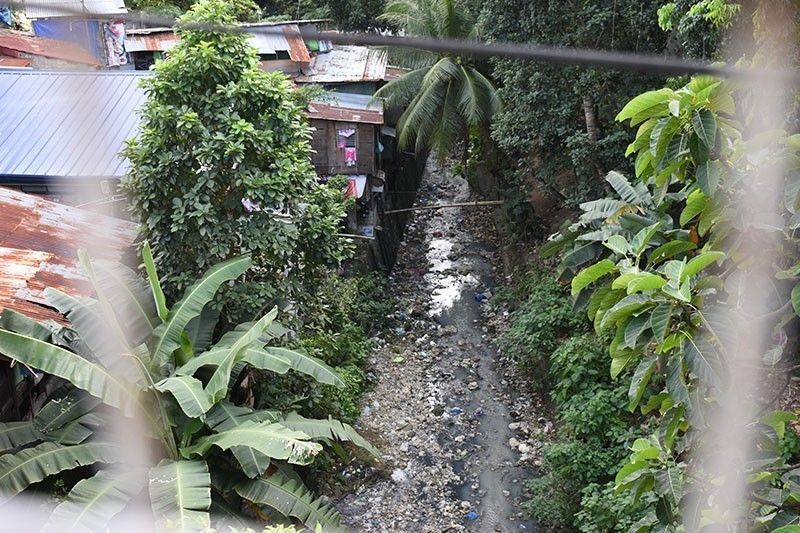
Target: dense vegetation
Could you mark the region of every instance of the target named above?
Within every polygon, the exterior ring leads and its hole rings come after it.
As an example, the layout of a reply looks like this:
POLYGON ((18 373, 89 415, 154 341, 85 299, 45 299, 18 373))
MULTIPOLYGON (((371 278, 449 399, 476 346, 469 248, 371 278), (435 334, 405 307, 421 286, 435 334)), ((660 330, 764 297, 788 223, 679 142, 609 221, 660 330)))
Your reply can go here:
MULTIPOLYGON (((645 74, 495 59, 492 74, 500 86, 499 97, 508 104, 492 123, 493 138, 508 157, 503 176, 511 189, 510 196, 516 196, 515 191, 535 187, 544 191, 554 202, 575 205, 603 188, 602 176, 610 169, 627 169, 623 156, 629 135, 612 118, 630 96, 664 82, 657 77, 645 74)), ((530 42, 559 46, 568 46, 660 54, 665 49, 667 37, 657 24, 655 11, 662 3, 658 0, 639 2, 574 2, 567 8, 564 3, 547 0, 492 0, 484 4, 481 15, 485 37, 497 41, 530 42)))
MULTIPOLYGON (((457 146, 461 152, 463 164, 469 159, 470 135, 487 131, 492 118, 501 108, 494 84, 470 61, 453 53, 438 54, 422 50, 394 50, 393 59, 400 65, 411 70, 405 75, 388 83, 377 91, 376 96, 387 98, 386 106, 402 108, 403 112, 397 123, 399 148, 411 150, 422 156, 432 149, 442 159, 454 153, 457 146)), ((390 27, 407 35, 425 38, 467 39, 477 37, 475 20, 465 6, 451 0, 392 0, 381 17, 390 27)))
POLYGON ((791 233, 796 224, 797 137, 779 133, 772 145, 754 124, 744 130, 736 118, 753 116, 733 103, 750 101, 742 91, 711 77, 696 77, 683 87, 646 92, 629 102, 615 118, 639 128, 624 155, 633 156, 631 178, 612 170, 604 178, 615 194, 580 204, 580 218, 542 249, 545 257, 561 249, 559 276, 570 280, 576 308, 565 305, 559 285, 540 272, 520 286, 527 287, 504 343, 505 350, 529 368, 546 369, 550 378, 549 392, 560 423, 556 440, 543 451, 543 476, 531 482, 530 512, 543 523, 585 530, 696 530, 704 524, 736 529, 755 521, 774 531, 795 522, 793 501, 797 435, 791 424, 796 414, 773 410, 784 389, 780 377, 794 365, 792 318, 798 310, 787 303, 796 275, 796 246, 791 233), (736 348, 746 346, 746 332, 733 329, 738 316, 765 322, 773 333, 759 360, 766 386, 778 389, 751 399, 760 405, 745 423, 755 432, 759 459, 738 466, 748 478, 751 508, 714 515, 713 486, 733 482, 708 466, 716 461, 699 453, 722 410, 718 402, 735 382, 736 348), (731 207, 745 205, 741 198, 759 198, 764 162, 784 166, 782 211, 767 224, 759 222, 759 211, 739 218, 731 207), (772 279, 760 279, 742 251, 750 240, 760 242, 765 257, 779 259, 771 265, 772 279), (763 309, 740 309, 737 303, 758 282, 779 297, 763 309), (595 332, 575 322, 577 309, 585 309, 595 332), (753 159, 754 145, 771 151, 753 159), (741 227, 741 219, 755 221, 753 226, 741 227), (770 255, 764 246, 773 246, 779 253, 770 255), (598 348, 598 335, 608 348, 598 348))
MULTIPOLYGON (((244 282, 225 289, 215 307, 230 324, 254 319, 261 311, 279 301, 295 297, 301 283, 310 284, 323 266, 337 266, 348 254, 350 248, 336 233, 346 209, 340 189, 318 185, 310 159, 309 130, 301 107, 290 92, 290 83, 282 73, 267 73, 260 69, 257 55, 244 34, 179 30, 181 39, 168 58, 155 64, 154 75, 142 81, 149 98, 142 112, 141 132, 125 151, 132 164, 124 185, 129 194, 133 213, 142 224, 141 231, 157 250, 156 263, 165 278, 165 293, 172 298, 181 293, 198 274, 216 262, 244 253, 253 257, 254 269, 244 282)), ((199 2, 182 21, 231 23, 246 19, 259 10, 253 3, 199 2)))
POLYGON ((290 369, 332 386, 345 385, 334 370, 315 357, 268 345, 288 332, 274 320, 278 310, 273 309, 254 322, 242 324, 218 337, 213 334, 214 324, 201 321, 201 312, 221 286, 237 279, 251 267, 252 260, 244 255, 214 266, 202 278, 188 288, 180 300, 168 308, 147 243, 144 258, 149 284, 121 266, 93 262, 82 254, 82 265, 95 290, 96 299, 77 299, 54 289, 48 289, 49 302, 70 319, 70 328, 36 322, 10 311, 3 312, 0 333, 0 351, 18 361, 66 380, 71 386, 62 398, 53 400, 30 421, 1 425, 3 452, 23 449, 0 457, 2 495, 5 500, 47 477, 81 466, 99 463, 124 464, 125 470, 105 469, 75 485, 52 515, 54 527, 104 529, 147 490, 158 529, 192 531, 216 526, 248 527, 238 518, 243 500, 298 519, 310 526, 338 527, 337 513, 312 495, 288 465, 308 465, 322 449, 320 442, 351 441, 377 454, 351 427, 332 419, 312 420, 291 412, 254 409, 233 399, 242 396, 241 374, 249 367, 284 375, 290 369), (142 426, 142 443, 123 442, 106 430, 127 417, 127 428, 142 426), (144 467, 149 441, 153 441, 154 467, 144 467))
MULTIPOLYGON (((775 410, 776 402, 785 396, 789 372, 796 363, 793 301, 800 292, 792 290, 796 276, 797 137, 785 134, 796 129, 793 112, 768 136, 754 120, 752 93, 719 80, 700 76, 687 83, 627 76, 606 78, 599 111, 610 137, 590 151, 573 136, 589 139, 593 123, 580 107, 581 90, 594 80, 582 69, 562 86, 557 84, 572 70, 498 61, 495 69, 504 99, 531 103, 506 107, 492 126, 498 144, 521 161, 510 189, 515 196, 535 178, 554 192, 584 182, 560 203, 579 204, 578 219, 542 249, 544 257, 559 253, 558 272, 535 269, 517 281, 512 326, 502 341, 505 352, 517 359, 552 400, 559 425, 555 440, 544 449, 542 476, 530 482, 529 512, 544 524, 593 531, 695 530, 708 526, 789 531, 798 518, 795 512, 797 441, 795 413, 775 410), (743 423, 755 433, 759 459, 737 466, 746 479, 750 506, 715 515, 714 486, 732 483, 732 474, 711 470, 720 453, 703 456, 715 419, 725 412, 719 401, 737 387, 735 349, 746 346, 747 333, 732 326, 743 321, 760 321, 772 332, 757 365, 767 392, 750 398, 759 406, 743 423), (756 211, 737 217, 733 206, 756 205, 765 187, 759 179, 767 164, 785 167, 780 179, 784 201, 777 216, 756 211), (776 257, 769 279, 759 278, 754 264, 744 261, 747 242, 759 242, 764 257, 776 257), (770 290, 767 308, 739 309, 741 294, 770 290), (556 278, 570 282, 575 306, 564 302, 565 289, 556 278), (565 111, 555 120, 553 109, 565 111)), ((746 59, 762 65, 793 57, 782 47, 798 38, 792 31, 764 32, 767 20, 791 21, 792 13, 784 3, 742 5, 721 1, 653 3, 646 11, 669 34, 666 41, 652 19, 619 40, 635 38, 646 49, 704 57, 716 55, 725 28, 736 24, 760 48, 746 59)), ((538 17, 518 20, 516 8, 505 2, 497 11, 507 17, 490 20, 498 38, 517 35, 553 43, 563 42, 553 32, 569 26, 572 13, 534 1, 526 6, 538 17), (548 22, 565 16, 558 28, 548 22)), ((610 6, 592 7, 594 16, 578 17, 573 23, 597 22, 584 45, 607 47, 610 6)), ((627 16, 642 16, 641 5, 614 4, 614 26, 627 16)), ((571 41, 582 34, 578 28, 561 36, 571 41)), ((782 94, 792 108, 793 95, 782 94)))

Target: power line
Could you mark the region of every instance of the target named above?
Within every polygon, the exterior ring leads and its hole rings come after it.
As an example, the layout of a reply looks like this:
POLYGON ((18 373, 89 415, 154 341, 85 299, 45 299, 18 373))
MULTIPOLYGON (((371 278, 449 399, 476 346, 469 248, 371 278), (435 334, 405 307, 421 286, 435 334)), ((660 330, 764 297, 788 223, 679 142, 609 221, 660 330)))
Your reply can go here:
MULTIPOLYGON (((339 44, 363 45, 415 49, 485 58, 497 57, 537 61, 555 64, 605 68, 670 75, 691 74, 706 74, 744 82, 751 82, 759 79, 793 83, 800 83, 800 73, 794 70, 739 67, 667 56, 613 51, 502 42, 493 43, 455 39, 439 39, 365 33, 346 33, 316 30, 309 27, 300 27, 301 34, 305 39, 326 40, 339 44)), ((171 27, 177 24, 184 29, 216 32, 239 33, 284 34, 279 26, 252 26, 244 27, 211 23, 178 22, 173 18, 147 14, 140 11, 114 17, 151 27, 171 27)), ((87 19, 86 13, 64 5, 54 5, 46 2, 10 0, 9 6, 22 9, 26 6, 43 5, 54 11, 87 19)))

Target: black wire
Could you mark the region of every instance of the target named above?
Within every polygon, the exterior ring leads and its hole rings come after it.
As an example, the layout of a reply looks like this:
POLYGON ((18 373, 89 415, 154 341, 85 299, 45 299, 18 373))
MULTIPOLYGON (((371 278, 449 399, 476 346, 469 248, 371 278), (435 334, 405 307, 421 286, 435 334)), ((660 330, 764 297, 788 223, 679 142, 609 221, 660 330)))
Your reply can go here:
MULTIPOLYGON (((327 40, 339 44, 363 45, 418 49, 436 52, 479 57, 499 57, 538 61, 557 64, 607 68, 661 74, 707 74, 744 82, 748 82, 766 79, 779 82, 800 83, 800 74, 795 70, 738 67, 650 54, 629 53, 613 51, 512 43, 491 43, 454 39, 438 39, 364 33, 345 33, 315 30, 309 27, 301 26, 300 32, 304 39, 327 40)), ((236 33, 284 34, 278 22, 275 26, 240 26, 193 22, 189 23, 178 23, 181 28, 193 30, 236 33)), ((134 12, 126 15, 116 15, 112 17, 152 27, 171 27, 176 24, 176 19, 134 12)), ((40 5, 45 6, 53 11, 86 19, 95 18, 99 16, 88 16, 82 10, 50 4, 45 2, 11 0, 6 4, 16 8, 40 5)))

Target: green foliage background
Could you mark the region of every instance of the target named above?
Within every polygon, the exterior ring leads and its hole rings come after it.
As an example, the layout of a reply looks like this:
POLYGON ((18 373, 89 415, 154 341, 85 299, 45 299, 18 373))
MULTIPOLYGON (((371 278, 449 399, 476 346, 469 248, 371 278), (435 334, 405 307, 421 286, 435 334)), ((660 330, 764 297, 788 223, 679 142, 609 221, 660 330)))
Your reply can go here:
MULTIPOLYGON (((143 233, 158 252, 155 260, 164 277, 167 296, 179 295, 198 274, 216 262, 243 253, 250 254, 256 266, 243 283, 224 289, 220 303, 229 322, 252 319, 274 302, 294 296, 302 278, 310 281, 321 266, 336 266, 350 253, 351 247, 336 235, 345 210, 344 198, 338 189, 318 185, 310 159, 309 130, 302 108, 293 97, 289 81, 282 73, 267 73, 259 68, 258 57, 242 34, 179 30, 182 39, 166 60, 156 63, 154 75, 142 81, 149 98, 143 109, 140 134, 124 151, 132 165, 123 185, 129 195, 134 215, 141 221, 143 233)), ((227 23, 250 19, 259 9, 250 2, 217 2, 202 2, 181 20, 227 23)))

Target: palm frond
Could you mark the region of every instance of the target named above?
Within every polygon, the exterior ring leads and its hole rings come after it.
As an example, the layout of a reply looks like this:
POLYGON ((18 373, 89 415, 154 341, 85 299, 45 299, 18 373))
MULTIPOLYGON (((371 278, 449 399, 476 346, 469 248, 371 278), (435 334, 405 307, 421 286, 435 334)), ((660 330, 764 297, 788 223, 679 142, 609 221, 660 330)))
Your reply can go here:
POLYGON ((316 498, 302 483, 286 478, 280 471, 269 476, 242 482, 235 487, 236 492, 243 498, 253 502, 271 507, 285 516, 297 518, 312 529, 321 526, 324 531, 341 531, 340 517, 336 510, 320 498, 316 498))
POLYGON ((201 438, 192 446, 181 450, 182 456, 204 455, 212 446, 216 446, 223 450, 227 450, 237 446, 243 446, 251 448, 273 459, 286 460, 293 464, 309 464, 322 449, 320 445, 309 441, 309 436, 301 432, 291 430, 277 423, 246 421, 235 427, 212 435, 201 438))
POLYGON ((142 256, 148 280, 150 286, 154 304, 158 315, 162 322, 167 321, 168 311, 166 301, 157 273, 151 250, 148 242, 144 242, 142 248, 142 256))
POLYGON ((199 315, 190 320, 185 329, 192 347, 195 353, 201 353, 207 350, 211 344, 213 337, 214 330, 218 322, 221 313, 207 305, 203 309, 199 315))
POLYGON ((119 408, 128 415, 132 414, 141 406, 136 392, 132 391, 126 382, 122 381, 113 373, 99 364, 85 359, 65 349, 34 338, 7 331, 0 330, 0 352, 9 357, 32 367, 67 380, 75 386, 102 400, 109 405, 119 408))
POLYGON ((93 281, 98 284, 94 289, 99 293, 105 294, 108 299, 114 303, 112 311, 116 316, 118 321, 122 323, 124 330, 132 345, 141 344, 152 332, 159 322, 154 304, 146 283, 133 271, 125 266, 104 261, 92 261, 95 277, 93 281))
POLYGON ((144 488, 146 479, 144 471, 139 469, 123 472, 111 469, 98 472, 92 477, 78 482, 68 494, 66 500, 55 508, 44 531, 56 533, 67 531, 109 531, 109 522, 127 506, 144 488))
POLYGON ((212 407, 212 403, 208 393, 204 389, 202 382, 190 376, 173 376, 164 379, 155 384, 156 391, 165 392, 170 392, 178 403, 181 409, 186 416, 190 418, 204 418, 206 412, 212 407))
POLYGON ((205 460, 196 460, 190 461, 183 460, 179 461, 165 461, 149 470, 149 487, 150 499, 159 530, 193 532, 210 528, 210 519, 208 511, 211 505, 211 479, 205 460))
POLYGON ((273 308, 272 310, 255 323, 250 326, 248 330, 243 332, 241 336, 227 349, 225 356, 217 367, 206 385, 206 391, 213 402, 220 401, 226 394, 231 377, 231 372, 234 364, 241 359, 242 355, 251 344, 258 342, 261 337, 272 322, 277 314, 277 308, 273 308))
POLYGON ((400 77, 391 81, 376 91, 375 98, 385 98, 387 107, 392 107, 405 106, 414 99, 415 95, 419 92, 422 82, 430 67, 426 66, 411 71, 400 77))
POLYGON ((0 452, 7 452, 20 447, 28 445, 43 439, 43 436, 32 421, 23 421, 19 422, 10 422, 0 424, 0 452))
MULTIPOLYGON (((260 422, 265 420, 260 413, 246 407, 235 405, 224 401, 215 405, 208 415, 206 422, 212 431, 221 432, 237 427, 248 421, 255 421, 260 422)), ((250 447, 244 446, 234 446, 231 451, 247 476, 253 479, 264 474, 271 463, 269 456, 250 447)), ((269 420, 274 421, 279 417, 276 415, 269 420)))
POLYGON ((11 309, 4 309, 0 315, 0 329, 3 329, 41 340, 48 341, 52 339, 54 329, 47 326, 11 309))
POLYGON ((329 417, 328 419, 311 419, 305 418, 296 413, 292 412, 281 418, 280 423, 291 429, 302 432, 308 435, 312 438, 320 438, 333 441, 339 441, 350 442, 366 450, 376 457, 380 456, 380 452, 373 446, 356 432, 356 430, 351 426, 329 417))
POLYGON ((49 400, 34 417, 34 422, 38 430, 46 435, 59 430, 89 413, 100 403, 99 399, 79 389, 73 389, 61 398, 49 400))
POLYGON ((49 442, 44 442, 34 447, 0 457, 0 503, 4 502, 25 489, 29 486, 57 473, 78 467, 99 463, 110 463, 120 460, 119 447, 108 443, 91 442, 74 446, 63 446, 49 442))
POLYGON ((159 369, 171 363, 172 352, 180 346, 181 336, 189 321, 200 314, 205 306, 209 303, 223 283, 237 278, 249 268, 252 262, 249 256, 241 256, 216 265, 209 270, 201 279, 186 290, 183 297, 169 312, 166 322, 156 328, 154 332, 155 341, 152 347, 152 361, 154 368, 159 369))

